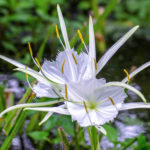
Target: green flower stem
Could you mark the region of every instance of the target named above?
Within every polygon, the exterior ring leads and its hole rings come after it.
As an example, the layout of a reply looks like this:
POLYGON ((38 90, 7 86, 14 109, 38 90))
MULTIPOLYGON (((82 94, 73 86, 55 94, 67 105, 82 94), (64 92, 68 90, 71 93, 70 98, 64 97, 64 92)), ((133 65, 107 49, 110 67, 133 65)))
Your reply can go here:
POLYGON ((98 134, 97 129, 93 126, 91 127, 87 127, 88 132, 91 144, 91 146, 92 150, 101 150, 100 145, 99 137, 98 134))

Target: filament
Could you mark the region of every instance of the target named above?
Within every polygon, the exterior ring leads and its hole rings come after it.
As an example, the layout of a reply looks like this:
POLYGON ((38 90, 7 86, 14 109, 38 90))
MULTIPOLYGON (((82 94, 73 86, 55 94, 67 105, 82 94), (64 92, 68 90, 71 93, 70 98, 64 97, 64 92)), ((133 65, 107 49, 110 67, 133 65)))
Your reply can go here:
MULTIPOLYGON (((29 77, 28 73, 26 73, 26 79, 29 86, 32 90, 33 91, 34 91, 28 79, 29 77)), ((26 71, 27 70, 27 66, 25 66, 26 71)))
POLYGON ((49 78, 48 79, 44 72, 42 68, 40 63, 36 57, 35 58, 36 63, 42 74, 48 81, 52 82, 49 78))

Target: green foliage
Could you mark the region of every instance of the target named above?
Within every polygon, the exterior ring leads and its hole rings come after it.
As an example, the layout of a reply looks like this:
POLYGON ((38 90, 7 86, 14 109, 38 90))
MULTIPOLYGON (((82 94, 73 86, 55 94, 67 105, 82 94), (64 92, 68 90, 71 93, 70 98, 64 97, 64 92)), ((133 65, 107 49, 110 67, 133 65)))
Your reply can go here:
POLYGON ((128 0, 130 1, 126 0, 128 1, 122 1, 119 6, 118 4, 114 11, 114 15, 117 20, 120 21, 126 21, 131 23, 132 24, 137 24, 141 25, 148 26, 150 25, 150 19, 149 21, 148 17, 150 14, 150 1, 148 0, 128 0))
POLYGON ((6 88, 2 85, 0 85, 0 112, 1 112, 5 109, 6 105, 6 102, 4 96, 4 88, 6 88))
POLYGON ((46 140, 47 136, 48 138, 49 133, 45 131, 34 131, 27 134, 32 138, 32 139, 37 141, 46 140))
POLYGON ((118 137, 118 133, 116 129, 110 125, 106 124, 103 126, 107 132, 107 133, 106 137, 112 142, 113 142, 117 141, 118 137))
POLYGON ((147 143, 146 138, 142 133, 138 138, 138 143, 136 148, 134 149, 137 150, 150 150, 150 142, 147 143))

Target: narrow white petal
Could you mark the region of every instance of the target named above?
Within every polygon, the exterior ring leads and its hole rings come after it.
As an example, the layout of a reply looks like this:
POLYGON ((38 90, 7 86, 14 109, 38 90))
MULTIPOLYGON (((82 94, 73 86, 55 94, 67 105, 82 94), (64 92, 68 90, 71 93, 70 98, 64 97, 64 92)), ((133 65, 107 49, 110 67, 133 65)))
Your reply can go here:
MULTIPOLYGON (((12 64, 17 67, 21 68, 25 68, 25 65, 22 64, 16 61, 14 61, 14 60, 4 56, 0 55, 0 58, 12 64)), ((28 69, 29 69, 29 68, 28 67, 28 69)))
POLYGON ((132 109, 139 109, 150 108, 150 103, 145 104, 145 103, 140 102, 136 102, 134 103, 129 103, 123 104, 121 108, 120 107, 120 111, 132 109))
POLYGON ((70 115, 70 114, 67 109, 56 107, 38 107, 34 108, 26 108, 23 110, 32 110, 46 112, 51 112, 60 114, 69 115, 70 115))
POLYGON ((34 107, 45 106, 58 103, 63 102, 59 100, 55 100, 57 101, 44 102, 38 103, 32 103, 20 104, 12 106, 6 109, 2 112, 0 113, 0 117, 1 117, 8 112, 13 110, 27 107, 34 107))
MULTIPOLYGON (((129 75, 130 79, 132 78, 137 74, 143 70, 150 66, 150 61, 143 64, 143 65, 138 68, 129 75)), ((127 77, 123 79, 122 82, 124 83, 128 81, 128 78, 127 77)))
MULTIPOLYGON (((48 112, 44 117, 40 123, 38 124, 41 125, 44 123, 52 116, 53 112, 48 112)), ((64 104, 57 107, 63 108, 67 105, 64 104)))
POLYGON ((105 136, 107 135, 107 131, 101 126, 97 126, 96 124, 95 128, 96 127, 98 131, 102 132, 105 136))
POLYGON ((127 84, 120 82, 109 82, 107 83, 103 86, 99 88, 99 89, 111 86, 117 86, 129 89, 130 90, 139 96, 144 102, 145 104, 146 102, 146 100, 143 94, 139 91, 133 87, 127 84))
POLYGON ((66 47, 67 50, 71 49, 70 46, 69 42, 66 28, 65 24, 61 10, 59 5, 57 5, 57 8, 59 20, 61 29, 63 36, 66 47))
POLYGON ((53 85, 52 84, 52 81, 48 80, 41 75, 40 73, 35 71, 22 68, 16 68, 15 70, 23 72, 28 74, 35 78, 39 81, 49 86, 53 85))
POLYGON ((42 125, 44 123, 52 116, 53 112, 48 112, 44 117, 39 124, 40 125, 42 125))
POLYGON ((71 73, 72 76, 72 80, 75 81, 77 80, 76 65, 71 57, 70 53, 67 51, 65 51, 68 61, 71 73))
POLYGON ((90 15, 89 22, 89 55, 92 59, 95 58, 96 58, 96 54, 95 43, 94 31, 93 26, 92 18, 90 15))
POLYGON ((107 50, 107 51, 98 62, 97 67, 97 75, 99 73, 110 59, 117 51, 130 37, 139 27, 140 26, 136 26, 134 27, 130 30, 120 39, 110 48, 107 50))

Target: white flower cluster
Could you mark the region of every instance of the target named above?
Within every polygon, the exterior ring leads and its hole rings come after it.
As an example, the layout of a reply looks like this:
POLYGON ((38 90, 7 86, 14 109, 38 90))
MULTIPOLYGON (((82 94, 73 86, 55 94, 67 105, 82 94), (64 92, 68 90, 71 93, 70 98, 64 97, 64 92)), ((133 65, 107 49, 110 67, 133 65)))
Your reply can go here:
POLYGON ((71 115, 72 119, 77 121, 79 125, 85 127, 94 125, 104 133, 105 133, 104 129, 100 126, 109 121, 112 121, 117 115, 119 111, 128 109, 139 108, 150 108, 150 106, 141 92, 137 90, 133 87, 128 84, 128 80, 147 67, 150 66, 150 61, 144 64, 129 75, 124 79, 120 82, 106 82, 105 78, 97 79, 96 75, 100 72, 110 59, 117 51, 137 29, 138 25, 134 27, 129 31, 110 48, 107 51, 99 61, 96 61, 96 50, 93 25, 91 16, 89 19, 89 49, 87 49, 82 36, 79 30, 78 31, 81 40, 85 47, 86 51, 79 54, 70 46, 69 42, 66 28, 64 20, 59 5, 57 7, 58 14, 61 30, 63 36, 64 44, 60 38, 57 26, 56 27, 57 38, 59 39, 65 51, 60 52, 57 56, 55 61, 51 61, 45 60, 42 66, 40 64, 37 59, 33 57, 31 48, 29 43, 29 49, 33 60, 38 67, 39 67, 40 71, 38 72, 26 66, 4 56, 0 55, 0 58, 18 67, 16 70, 21 71, 27 74, 27 82, 28 80, 28 74, 34 77, 38 82, 32 88, 29 82, 29 84, 32 89, 36 94, 37 97, 63 98, 62 99, 54 102, 46 103, 42 103, 22 104, 10 107, 1 113, 0 116, 4 115, 7 112, 14 109, 27 107, 26 110, 31 110, 44 111, 48 112, 44 118, 41 123, 45 122, 54 112, 67 115, 71 115), (138 95, 145 103, 131 103, 125 104, 124 101, 127 96, 125 89, 130 90, 138 95), (65 103, 61 105, 56 107, 45 107, 45 105, 62 102, 62 100, 65 103))

